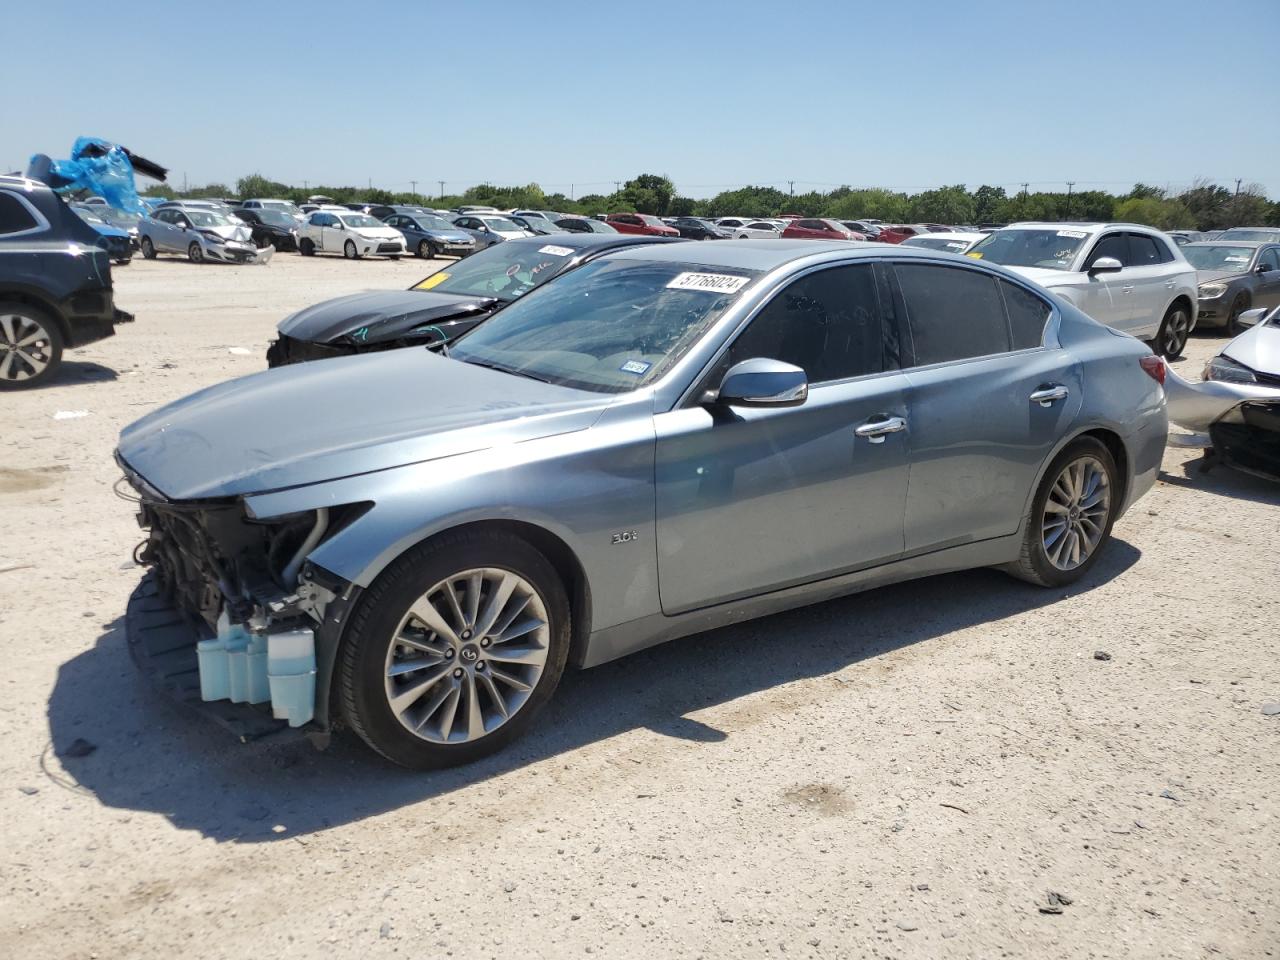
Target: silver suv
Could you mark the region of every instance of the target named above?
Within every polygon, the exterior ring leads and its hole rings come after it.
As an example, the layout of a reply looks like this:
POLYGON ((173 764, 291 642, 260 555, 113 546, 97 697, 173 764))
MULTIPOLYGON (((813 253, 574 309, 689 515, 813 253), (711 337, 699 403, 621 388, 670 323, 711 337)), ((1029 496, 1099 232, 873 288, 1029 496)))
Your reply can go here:
POLYGON ((971 249, 967 256, 1006 266, 1045 287, 1102 323, 1152 343, 1156 353, 1171 359, 1180 355, 1197 317, 1197 275, 1176 244, 1162 232, 1138 224, 1022 222, 994 232, 971 249))

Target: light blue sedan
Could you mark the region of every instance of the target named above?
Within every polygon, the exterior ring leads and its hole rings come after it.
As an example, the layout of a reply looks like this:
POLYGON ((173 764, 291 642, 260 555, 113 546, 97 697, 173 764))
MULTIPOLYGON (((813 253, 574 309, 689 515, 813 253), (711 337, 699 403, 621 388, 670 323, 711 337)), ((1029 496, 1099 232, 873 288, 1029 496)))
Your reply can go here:
POLYGON ((117 452, 151 534, 139 557, 153 569, 130 602, 129 639, 145 665, 153 647, 170 686, 184 656, 219 716, 237 708, 324 734, 339 720, 391 761, 421 769, 472 760, 511 742, 550 698, 567 664, 586 668, 694 632, 926 574, 989 566, 1056 591, 1090 573, 1107 550, 1113 523, 1156 482, 1167 433, 1162 361, 1136 339, 1106 328, 1013 271, 932 251, 847 242, 728 240, 635 247, 602 256, 527 293, 439 353, 415 347, 289 366, 219 385, 156 411, 123 431, 117 452), (262 705, 221 703, 227 655, 262 705))

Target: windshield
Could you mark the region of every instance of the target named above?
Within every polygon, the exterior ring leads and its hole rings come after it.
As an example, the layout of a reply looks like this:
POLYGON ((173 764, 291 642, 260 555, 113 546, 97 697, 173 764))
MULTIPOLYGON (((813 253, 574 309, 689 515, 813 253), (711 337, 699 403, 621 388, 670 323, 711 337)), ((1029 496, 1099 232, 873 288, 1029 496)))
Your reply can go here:
POLYGON ((187 209, 182 211, 195 227, 215 227, 231 225, 234 223, 229 218, 220 214, 198 209, 187 209))
POLYGON ((263 201, 263 208, 268 209, 288 212, 289 213, 298 212, 297 206, 291 202, 287 201, 263 201))
POLYGON ((514 300, 550 279, 567 266, 577 251, 571 248, 550 243, 539 246, 532 243, 512 242, 495 245, 429 276, 413 288, 421 290, 434 290, 457 295, 494 297, 507 301, 514 300))
POLYGON ((450 352, 451 357, 558 384, 604 393, 621 393, 639 388, 663 375, 741 295, 760 272, 736 269, 714 272, 695 264, 628 260, 596 260, 566 274, 556 282, 502 310, 461 339, 450 352))
POLYGON ((641 220, 649 226, 662 227, 668 226, 656 216, 648 215, 639 215, 641 220))
POLYGON ((264 209, 258 211, 258 215, 262 222, 270 225, 292 229, 296 222, 292 217, 285 213, 275 209, 264 209))
POLYGON ((1198 270, 1245 272, 1257 248, 1249 247, 1190 244, 1184 245, 1181 249, 1186 259, 1198 270))
POLYGON ((412 219, 416 222, 418 226, 425 230, 457 231, 457 227, 440 217, 431 215, 415 215, 412 219))
POLYGON ((1272 242, 1280 242, 1280 228, 1272 230, 1261 229, 1233 228, 1223 232, 1217 239, 1226 240, 1272 242))
POLYGON ((968 247, 969 242, 964 240, 950 239, 940 236, 925 236, 909 238, 903 242, 903 246, 911 246, 922 247, 950 252, 962 252, 968 247))
POLYGON ((1035 267, 1065 271, 1069 269, 1079 249, 1088 236, 1088 232, 1068 229, 1004 229, 991 234, 977 244, 968 252, 969 256, 1007 266, 1035 267))
POLYGON ((522 228, 510 220, 504 218, 486 217, 482 217, 481 220, 491 229, 497 231, 520 231, 522 228))
POLYGON ((341 216, 338 218, 349 227, 355 229, 361 229, 376 228, 385 226, 382 222, 366 214, 350 214, 341 216))

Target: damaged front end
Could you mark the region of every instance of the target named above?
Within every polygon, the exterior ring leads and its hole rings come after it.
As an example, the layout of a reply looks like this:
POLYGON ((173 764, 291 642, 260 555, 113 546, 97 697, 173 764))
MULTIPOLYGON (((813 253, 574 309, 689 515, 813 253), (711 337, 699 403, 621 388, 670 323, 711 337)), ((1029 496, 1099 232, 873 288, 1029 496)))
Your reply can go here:
POLYGON ((266 520, 253 519, 239 498, 170 502, 121 462, 136 497, 120 492, 138 505, 137 520, 148 536, 135 550, 135 560, 150 569, 129 603, 128 628, 130 651, 140 668, 166 692, 203 710, 246 741, 293 727, 324 734, 328 728, 328 683, 345 614, 359 590, 305 560, 315 547, 362 512, 362 507, 327 508, 266 520))

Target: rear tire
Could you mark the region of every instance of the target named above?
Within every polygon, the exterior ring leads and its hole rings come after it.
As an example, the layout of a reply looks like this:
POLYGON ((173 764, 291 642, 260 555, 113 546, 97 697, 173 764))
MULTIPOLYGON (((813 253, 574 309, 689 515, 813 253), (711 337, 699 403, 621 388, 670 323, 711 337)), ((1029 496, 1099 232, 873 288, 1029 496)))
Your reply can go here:
POLYGON ((25 303, 4 301, 0 306, 0 390, 23 389, 37 386, 51 378, 60 366, 64 348, 64 340, 61 329, 53 318, 42 310, 25 303))
POLYGON ((1071 443, 1055 457, 1046 471, 1023 524, 1023 539, 1019 559, 1003 568, 1016 578, 1044 587, 1060 587, 1077 581, 1089 571, 1105 548, 1119 507, 1118 471, 1111 453, 1101 442, 1091 437, 1081 437, 1071 443), (1072 538, 1077 540, 1073 557, 1072 538))
POLYGON ((1167 360, 1173 360, 1180 356, 1186 344, 1191 328, 1191 318, 1186 308, 1176 303, 1168 309, 1155 339, 1154 352, 1167 360))
POLYGON ((143 236, 140 242, 140 249, 144 259, 153 260, 157 257, 157 252, 150 237, 143 236))
POLYGON ((393 562, 374 582, 354 610, 339 656, 338 677, 340 701, 347 724, 378 753, 398 764, 415 769, 431 769, 468 762, 494 752, 525 732, 553 693, 568 659, 570 611, 566 589, 549 561, 526 541, 504 533, 482 531, 447 534, 414 548, 393 562))

